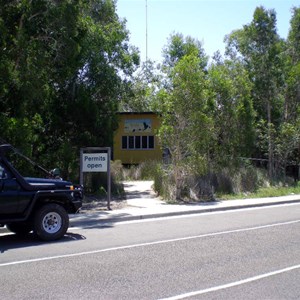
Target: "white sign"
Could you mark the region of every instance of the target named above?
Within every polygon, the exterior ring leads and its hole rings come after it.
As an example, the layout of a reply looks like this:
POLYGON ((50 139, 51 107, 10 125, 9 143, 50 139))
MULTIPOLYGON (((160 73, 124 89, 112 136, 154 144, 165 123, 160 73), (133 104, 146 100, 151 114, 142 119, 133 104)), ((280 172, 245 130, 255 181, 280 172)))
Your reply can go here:
POLYGON ((83 153, 82 158, 82 172, 107 172, 107 165, 108 157, 107 153, 83 153))

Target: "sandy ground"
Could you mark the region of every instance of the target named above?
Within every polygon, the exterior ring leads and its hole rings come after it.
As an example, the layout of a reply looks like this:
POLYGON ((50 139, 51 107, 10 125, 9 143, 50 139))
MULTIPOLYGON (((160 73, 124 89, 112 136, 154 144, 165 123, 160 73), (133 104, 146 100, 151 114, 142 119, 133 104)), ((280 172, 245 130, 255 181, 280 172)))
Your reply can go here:
MULTIPOLYGON (((153 181, 127 181, 123 182, 125 193, 125 198, 120 198, 112 197, 110 202, 110 206, 112 210, 121 209, 130 206, 133 201, 141 201, 139 202, 145 201, 144 199, 150 198, 154 198, 156 197, 155 193, 152 188, 153 184, 153 181)), ((84 213, 102 211, 108 209, 108 202, 107 198, 100 198, 96 196, 86 196, 82 207, 80 212, 84 213)))

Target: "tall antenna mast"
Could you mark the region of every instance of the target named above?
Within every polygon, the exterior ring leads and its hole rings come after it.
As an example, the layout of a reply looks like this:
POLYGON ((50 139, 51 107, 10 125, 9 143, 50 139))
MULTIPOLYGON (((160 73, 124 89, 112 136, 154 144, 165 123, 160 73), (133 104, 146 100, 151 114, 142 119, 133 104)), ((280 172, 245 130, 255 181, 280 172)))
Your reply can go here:
POLYGON ((146 11, 146 63, 147 65, 148 55, 148 9, 147 0, 146 1, 146 7, 145 5, 146 11))

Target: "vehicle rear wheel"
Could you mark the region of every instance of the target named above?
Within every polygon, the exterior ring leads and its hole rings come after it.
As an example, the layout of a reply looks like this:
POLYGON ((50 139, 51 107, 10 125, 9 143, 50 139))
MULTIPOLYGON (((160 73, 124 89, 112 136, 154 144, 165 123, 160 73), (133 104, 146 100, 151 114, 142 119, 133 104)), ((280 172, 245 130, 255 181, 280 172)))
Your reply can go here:
POLYGON ((34 231, 37 236, 41 239, 47 241, 55 240, 59 239, 64 236, 68 228, 69 224, 69 217, 65 209, 60 205, 52 203, 53 204, 47 204, 43 206, 36 212, 34 222, 34 231))
POLYGON ((7 224, 6 226, 8 230, 16 234, 21 236, 22 235, 27 235, 29 233, 33 230, 33 228, 32 224, 28 222, 29 223, 23 222, 17 222, 15 223, 7 224))

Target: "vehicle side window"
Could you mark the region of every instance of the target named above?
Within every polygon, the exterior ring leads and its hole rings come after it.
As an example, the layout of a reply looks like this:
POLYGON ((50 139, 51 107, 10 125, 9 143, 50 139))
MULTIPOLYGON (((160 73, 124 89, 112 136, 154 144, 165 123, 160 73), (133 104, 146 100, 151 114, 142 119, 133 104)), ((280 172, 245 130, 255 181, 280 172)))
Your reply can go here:
POLYGON ((7 179, 8 178, 8 174, 3 166, 0 164, 0 179, 7 179))

